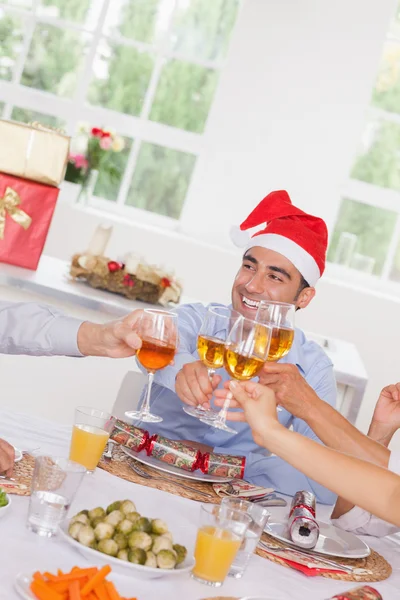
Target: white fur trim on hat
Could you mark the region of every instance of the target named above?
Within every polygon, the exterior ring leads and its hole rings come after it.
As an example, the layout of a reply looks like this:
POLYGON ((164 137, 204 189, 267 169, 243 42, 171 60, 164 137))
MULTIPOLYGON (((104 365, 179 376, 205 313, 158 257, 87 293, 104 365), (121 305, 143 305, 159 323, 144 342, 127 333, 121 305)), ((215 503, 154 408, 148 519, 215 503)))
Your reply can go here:
POLYGON ((230 237, 235 246, 239 247, 240 248, 244 248, 249 242, 251 238, 249 233, 247 230, 243 231, 237 226, 232 226, 230 230, 230 237))
POLYGON ((318 265, 312 256, 303 248, 289 238, 276 234, 268 233, 253 236, 247 245, 245 251, 253 247, 258 246, 275 251, 281 254, 291 261, 309 284, 313 287, 321 276, 318 265))

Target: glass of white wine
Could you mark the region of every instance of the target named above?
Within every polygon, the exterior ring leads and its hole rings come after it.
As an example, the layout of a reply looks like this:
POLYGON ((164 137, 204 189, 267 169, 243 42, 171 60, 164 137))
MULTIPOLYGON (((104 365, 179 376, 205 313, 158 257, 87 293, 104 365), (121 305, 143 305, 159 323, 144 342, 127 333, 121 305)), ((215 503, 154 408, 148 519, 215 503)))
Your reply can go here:
POLYGON ((145 309, 138 324, 138 328, 137 332, 142 340, 142 344, 136 355, 137 359, 140 363, 148 372, 148 383, 145 399, 140 409, 136 411, 126 411, 124 415, 131 419, 154 423, 163 421, 162 417, 155 415, 150 412, 150 402, 152 385, 155 372, 166 367, 173 361, 178 344, 177 315, 168 311, 153 309, 145 309))
MULTIPOLYGON (((224 365, 226 370, 231 377, 240 381, 245 381, 254 378, 259 372, 267 361, 272 333, 272 329, 269 325, 253 320, 241 317, 234 322, 229 333, 225 344, 224 359, 224 365)), ((228 394, 223 406, 217 417, 214 420, 200 419, 213 427, 236 435, 237 431, 226 424, 226 417, 230 402, 231 396, 228 394)))
MULTIPOLYGON (((197 339, 197 349, 199 358, 207 368, 208 374, 211 381, 216 371, 224 366, 224 361, 225 343, 231 327, 234 321, 240 317, 239 313, 227 307, 219 305, 211 304, 208 308, 203 320, 197 339)), ((183 410, 191 416, 199 418, 213 419, 217 417, 220 412, 209 409, 205 409, 201 404, 196 407, 184 405, 183 410)))
POLYGON ((295 331, 295 313, 296 307, 292 304, 274 301, 261 301, 258 308, 256 316, 256 320, 262 323, 268 324, 272 329, 272 336, 269 350, 268 361, 273 362, 279 360, 288 354, 293 344, 295 331))

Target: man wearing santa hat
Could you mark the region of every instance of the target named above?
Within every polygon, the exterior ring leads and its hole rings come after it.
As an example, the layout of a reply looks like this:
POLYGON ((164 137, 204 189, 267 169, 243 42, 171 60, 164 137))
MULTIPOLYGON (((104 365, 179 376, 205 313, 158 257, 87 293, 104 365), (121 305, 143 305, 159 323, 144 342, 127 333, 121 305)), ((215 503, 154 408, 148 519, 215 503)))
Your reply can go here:
MULTIPOLYGON (((163 422, 149 427, 149 423, 142 423, 146 428, 171 438, 195 442, 200 449, 226 454, 246 455, 245 480, 289 494, 304 489, 312 490, 320 502, 332 503, 335 497, 332 493, 305 476, 278 457, 269 455, 267 451, 256 444, 246 423, 233 423, 237 434, 230 434, 214 428, 186 414, 182 409, 182 403, 195 406, 208 404, 216 388, 221 387, 230 378, 224 370, 210 381, 206 366, 199 360, 196 342, 207 307, 201 304, 182 305, 177 309, 179 326, 180 346, 173 365, 156 372, 152 394, 151 411, 163 418, 163 422)), ((276 191, 267 195, 240 226, 240 237, 247 236, 242 262, 232 286, 232 307, 246 317, 254 320, 260 300, 272 300, 295 304, 298 309, 306 308, 315 295, 315 285, 324 270, 327 245, 327 229, 323 219, 307 214, 293 205, 286 191, 276 191), (261 225, 265 227, 249 238, 247 230, 261 225)), ((307 341, 302 331, 297 329, 291 351, 277 363, 266 363, 259 376, 259 381, 272 387, 284 405, 285 396, 303 401, 311 391, 334 407, 336 400, 336 387, 332 363, 321 348, 313 342, 307 341)), ((278 414, 281 423, 312 439, 318 439, 305 422, 284 409, 278 414)))

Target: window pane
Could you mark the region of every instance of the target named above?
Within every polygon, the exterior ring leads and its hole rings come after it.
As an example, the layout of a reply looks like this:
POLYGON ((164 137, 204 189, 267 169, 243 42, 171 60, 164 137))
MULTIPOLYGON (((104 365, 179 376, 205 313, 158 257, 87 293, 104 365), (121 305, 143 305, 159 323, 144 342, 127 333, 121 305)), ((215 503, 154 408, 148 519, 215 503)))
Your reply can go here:
POLYGON ((32 10, 33 0, 2 0, 2 2, 8 5, 13 7, 26 9, 28 10, 32 10))
POLYGON ((364 133, 362 150, 356 161, 351 174, 351 177, 379 186, 396 190, 400 190, 400 125, 391 122, 377 121, 373 121, 368 124, 364 133))
POLYGON ((212 102, 217 83, 218 75, 216 71, 192 64, 176 60, 169 60, 163 68, 150 113, 150 119, 159 122, 175 127, 198 133, 203 132, 209 109, 212 102))
POLYGON ((65 127, 65 121, 57 117, 26 109, 14 106, 12 111, 11 118, 12 120, 19 121, 25 123, 39 122, 43 125, 50 127, 63 128, 65 127))
POLYGON ((357 268, 361 268, 354 263, 357 259, 356 254, 371 258, 375 260, 375 264, 372 272, 377 275, 381 274, 385 259, 394 229, 396 220, 396 213, 357 202, 350 199, 343 199, 337 222, 332 237, 328 253, 328 260, 333 263, 337 260, 336 255, 339 239, 342 233, 347 232, 357 236, 357 241, 354 250, 353 258, 350 262, 350 266, 357 268))
POLYGON ((105 24, 105 34, 110 35, 117 33, 126 38, 146 43, 154 43, 165 31, 168 26, 170 17, 174 6, 174 0, 119 0, 119 3, 114 0, 110 4, 105 24))
POLYGON ((12 78, 14 67, 19 54, 22 48, 24 32, 24 20, 19 17, 7 12, 0 8, 0 79, 11 80, 12 78))
POLYGON ((47 17, 59 18, 79 23, 84 23, 88 14, 89 7, 93 2, 93 9, 97 4, 100 9, 101 0, 42 0, 36 11, 38 15, 44 15, 47 17))
POLYGON ((170 43, 173 50, 193 58, 210 60, 223 58, 226 54, 232 29, 237 15, 239 0, 190 0, 178 0, 178 11, 173 25, 170 43))
POLYGON ((115 44, 108 44, 104 39, 94 62, 94 75, 88 91, 88 99, 90 103, 133 115, 139 115, 141 110, 144 98, 150 79, 153 67, 153 57, 149 54, 136 49, 115 44))
POLYGON ((400 43, 393 41, 389 41, 385 43, 378 75, 373 92, 372 103, 376 106, 389 112, 400 113, 400 43))
POLYGON ((120 152, 109 152, 106 159, 102 164, 99 170, 99 176, 94 191, 94 195, 111 201, 116 201, 124 172, 125 170, 131 146, 133 140, 125 137, 124 140, 125 144, 124 149, 120 152))
POLYGON ((69 30, 46 25, 37 25, 35 29, 29 52, 21 80, 23 85, 50 92, 63 97, 72 97, 75 91, 82 61, 90 36, 69 30))
POLYGON ((126 204, 173 218, 178 219, 184 202, 195 162, 195 156, 149 143, 142 143, 139 154, 137 163, 128 197, 126 204))

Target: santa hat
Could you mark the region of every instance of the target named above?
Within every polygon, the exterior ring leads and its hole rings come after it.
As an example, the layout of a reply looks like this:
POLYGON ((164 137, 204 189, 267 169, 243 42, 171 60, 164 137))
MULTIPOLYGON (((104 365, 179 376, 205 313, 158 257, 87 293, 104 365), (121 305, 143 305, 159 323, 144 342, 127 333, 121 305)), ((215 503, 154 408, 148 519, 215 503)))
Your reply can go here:
POLYGON ((290 260, 310 285, 314 286, 324 271, 328 237, 326 224, 322 219, 308 214, 293 205, 287 192, 282 190, 272 192, 265 197, 238 228, 231 230, 231 238, 237 246, 244 247, 246 252, 250 247, 260 246, 278 252, 290 260), (247 230, 265 223, 266 227, 256 232, 251 238, 247 230))

